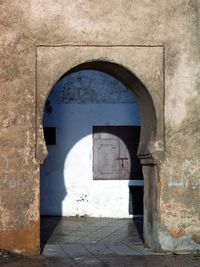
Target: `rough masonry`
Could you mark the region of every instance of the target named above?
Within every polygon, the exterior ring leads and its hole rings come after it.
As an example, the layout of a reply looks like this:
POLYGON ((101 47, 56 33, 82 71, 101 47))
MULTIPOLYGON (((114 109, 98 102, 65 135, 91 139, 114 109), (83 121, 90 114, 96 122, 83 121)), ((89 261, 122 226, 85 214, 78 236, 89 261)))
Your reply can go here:
POLYGON ((138 155, 142 164, 145 184, 144 213, 144 231, 146 244, 157 250, 175 251, 200 249, 200 151, 199 147, 200 81, 200 0, 168 0, 157 1, 143 0, 101 1, 79 0, 75 1, 53 0, 15 0, 11 1, 1 0, 0 5, 0 88, 0 239, 0 248, 25 254, 37 254, 40 246, 39 223, 40 219, 39 202, 40 191, 39 186, 40 166, 46 155, 46 151, 41 122, 45 101, 53 85, 62 75, 77 70, 90 68, 104 71, 118 78, 133 91, 140 109, 142 120, 142 131, 138 155))

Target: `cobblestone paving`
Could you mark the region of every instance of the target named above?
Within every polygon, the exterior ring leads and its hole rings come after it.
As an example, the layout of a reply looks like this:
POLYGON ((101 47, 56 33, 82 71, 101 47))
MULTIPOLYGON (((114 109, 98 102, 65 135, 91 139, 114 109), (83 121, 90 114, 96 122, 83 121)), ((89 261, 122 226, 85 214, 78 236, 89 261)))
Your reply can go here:
POLYGON ((200 267, 200 258, 196 257, 192 255, 157 255, 145 256, 131 255, 133 256, 105 255, 101 254, 96 257, 92 257, 80 256, 75 258, 71 258, 67 255, 63 257, 53 256, 55 257, 47 256, 29 257, 11 256, 3 259, 0 255, 0 267, 35 267, 44 266, 42 267, 48 266, 52 267, 73 266, 120 266, 149 267, 200 267))

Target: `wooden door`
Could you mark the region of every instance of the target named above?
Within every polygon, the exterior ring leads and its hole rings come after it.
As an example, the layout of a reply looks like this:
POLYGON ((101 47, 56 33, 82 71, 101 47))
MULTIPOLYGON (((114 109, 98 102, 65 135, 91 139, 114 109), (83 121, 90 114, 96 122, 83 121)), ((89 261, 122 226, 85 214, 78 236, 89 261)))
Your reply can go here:
POLYGON ((140 126, 93 126, 93 157, 94 179, 97 180, 116 180, 120 179, 125 180, 125 179, 132 180, 139 180, 143 179, 142 174, 141 168, 137 154, 137 150, 139 143, 140 130, 140 126))

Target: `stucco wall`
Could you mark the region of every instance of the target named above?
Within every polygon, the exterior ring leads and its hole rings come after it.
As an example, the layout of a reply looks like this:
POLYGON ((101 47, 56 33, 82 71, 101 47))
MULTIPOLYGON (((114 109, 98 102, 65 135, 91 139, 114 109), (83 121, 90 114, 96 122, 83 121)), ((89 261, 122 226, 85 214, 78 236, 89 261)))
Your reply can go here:
POLYGON ((135 181, 123 180, 113 180, 99 181, 93 180, 93 126, 98 125, 114 126, 131 125, 140 125, 140 117, 137 105, 133 96, 119 81, 108 75, 97 71, 82 71, 69 75, 58 82, 52 90, 48 98, 48 104, 43 119, 43 127, 56 127, 56 145, 48 145, 48 155, 44 163, 41 167, 41 214, 46 215, 83 216, 124 218, 133 217, 129 212, 130 198, 129 186, 134 185, 139 186, 143 185, 143 181, 136 181, 142 177, 132 177, 135 181))
MULTIPOLYGON (((35 158, 36 138, 36 95, 37 81, 36 70, 37 58, 36 47, 40 45, 59 46, 68 45, 88 46, 92 45, 96 47, 117 45, 121 47, 132 45, 149 47, 159 45, 164 48, 164 96, 165 156, 161 161, 158 168, 159 179, 156 185, 157 190, 158 226, 158 242, 163 249, 170 250, 193 249, 199 247, 200 240, 199 207, 200 199, 199 128, 199 109, 200 105, 199 94, 200 61, 199 56, 200 49, 199 28, 199 0, 175 0, 151 1, 147 0, 99 1, 86 1, 80 0, 74 1, 54 0, 22 0, 12 1, 2 0, 0 4, 1 13, 0 22, 0 56, 1 60, 0 89, 0 152, 0 180, 0 247, 24 253, 35 253, 39 247, 39 171, 40 163, 35 158)), ((77 64, 79 64, 79 55, 77 51, 77 64)))

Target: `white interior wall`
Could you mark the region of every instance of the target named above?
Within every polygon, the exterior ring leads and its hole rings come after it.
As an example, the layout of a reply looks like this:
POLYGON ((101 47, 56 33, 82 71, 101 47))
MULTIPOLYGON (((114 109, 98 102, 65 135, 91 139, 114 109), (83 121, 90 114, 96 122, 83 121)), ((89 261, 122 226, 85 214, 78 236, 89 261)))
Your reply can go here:
MULTIPOLYGON (((129 184, 138 183, 137 181, 119 180, 93 180, 93 174, 92 129, 93 125, 140 125, 140 119, 137 105, 131 95, 127 96, 128 92, 124 87, 125 91, 123 101, 116 100, 116 97, 108 102, 104 101, 97 96, 96 100, 88 98, 81 102, 79 92, 79 102, 75 99, 60 101, 51 94, 49 97, 52 109, 50 114, 44 113, 44 127, 56 127, 56 145, 48 146, 48 155, 41 169, 41 214, 51 215, 105 217, 115 217, 120 218, 131 217, 128 212, 129 208, 129 184)), ((106 75, 93 78, 95 83, 103 77, 104 81, 100 81, 101 89, 107 83, 110 88, 114 85, 116 91, 116 83, 109 83, 110 76, 106 75)), ((104 90, 104 100, 109 90, 104 90)), ((122 86, 118 81, 118 87, 122 86)), ((58 86, 62 89, 63 84, 58 86)), ((99 74, 94 72, 95 75, 99 74)))

